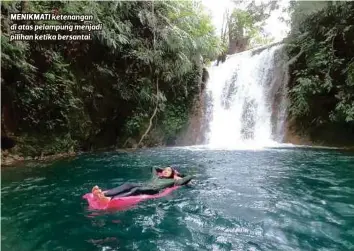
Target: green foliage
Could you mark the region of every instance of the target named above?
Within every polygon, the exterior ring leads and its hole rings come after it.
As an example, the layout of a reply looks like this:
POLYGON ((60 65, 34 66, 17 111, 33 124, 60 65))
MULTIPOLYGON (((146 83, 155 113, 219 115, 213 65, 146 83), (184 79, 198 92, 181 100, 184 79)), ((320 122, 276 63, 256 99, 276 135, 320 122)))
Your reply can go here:
POLYGON ((291 24, 291 29, 292 35, 299 34, 300 36, 303 32, 304 31, 300 31, 301 27, 305 27, 307 19, 310 15, 315 14, 321 10, 327 7, 329 2, 327 1, 305 1, 301 2, 297 1, 290 1, 289 6, 287 11, 290 12, 291 18, 290 22, 291 24))
MULTIPOLYGON (((222 49, 219 39, 215 36, 210 17, 204 11, 201 5, 186 1, 122 2, 82 2, 78 1, 28 2, 13 1, 2 3, 2 86, 3 98, 2 105, 15 116, 6 119, 5 124, 16 124, 13 133, 18 136, 31 139, 23 142, 31 142, 38 153, 42 152, 40 144, 55 151, 74 148, 90 149, 98 145, 110 146, 122 141, 120 137, 139 137, 144 129, 154 109, 158 105, 159 118, 164 119, 164 110, 170 111, 171 102, 177 106, 182 104, 175 102, 177 95, 185 95, 185 99, 178 101, 190 104, 198 88, 202 65, 216 58, 222 49), (10 42, 9 37, 13 32, 8 29, 12 23, 9 19, 9 13, 33 12, 37 13, 50 12, 55 8, 61 13, 78 13, 93 14, 96 23, 103 23, 103 31, 93 33, 93 41, 66 41, 54 42, 40 41, 10 42), (47 137, 52 138, 53 148, 48 145, 47 137), (56 140, 68 142, 63 145, 56 140)), ((67 20, 55 22, 67 24, 67 20)), ((22 23, 33 24, 29 21, 22 23)))
POLYGON ((128 119, 126 124, 125 125, 125 131, 127 134, 128 135, 136 135, 140 132, 142 124, 148 119, 149 115, 147 113, 139 112, 141 113, 135 112, 133 116, 129 119, 128 119))
POLYGON ((247 49, 249 45, 253 47, 266 44, 272 42, 274 39, 263 33, 262 28, 264 26, 266 19, 270 17, 271 11, 278 8, 276 1, 272 1, 265 3, 256 3, 256 1, 234 1, 235 6, 229 15, 228 10, 224 16, 226 26, 221 35, 223 42, 226 43, 226 37, 228 36, 229 53, 233 53, 236 51, 241 51, 247 49))
POLYGON ((167 140, 174 138, 181 130, 185 125, 186 120, 187 122, 188 116, 188 111, 185 106, 179 105, 181 106, 173 105, 168 105, 166 110, 164 114, 164 119, 162 122, 163 129, 167 140))
POLYGON ((335 111, 330 114, 330 118, 335 121, 339 121, 352 122, 353 124, 354 118, 354 62, 352 59, 352 61, 344 71, 343 75, 347 75, 346 76, 345 84, 339 86, 340 89, 337 94, 336 97, 338 99, 338 103, 336 104, 335 111))
POLYGON ((36 157, 40 155, 49 155, 57 153, 61 153, 65 152, 72 151, 77 147, 78 142, 72 139, 69 134, 56 135, 53 137, 50 135, 39 135, 33 134, 30 136, 26 134, 22 134, 20 140, 18 141, 19 145, 19 152, 26 156, 36 157))
POLYGON ((232 13, 230 18, 231 18, 229 27, 232 38, 241 37, 252 37, 256 35, 260 28, 260 24, 257 24, 254 18, 251 14, 251 13, 245 10, 235 9, 232 13))
POLYGON ((353 76, 354 58, 354 13, 354 5, 344 2, 327 2, 323 3, 313 2, 298 2, 292 5, 293 10, 292 15, 292 33, 288 39, 290 56, 297 59, 291 66, 290 97, 291 101, 290 114, 299 121, 305 128, 316 128, 320 126, 329 126, 338 125, 343 129, 354 130, 354 80, 353 76))

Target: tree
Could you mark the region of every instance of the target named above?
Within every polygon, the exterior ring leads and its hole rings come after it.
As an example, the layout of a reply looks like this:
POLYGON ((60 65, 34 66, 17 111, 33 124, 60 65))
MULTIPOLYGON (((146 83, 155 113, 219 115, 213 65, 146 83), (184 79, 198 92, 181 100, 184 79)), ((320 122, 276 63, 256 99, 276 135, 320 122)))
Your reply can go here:
MULTIPOLYGON (((148 127, 151 116, 153 115, 151 128, 155 129, 157 124, 161 126, 163 142, 167 134, 163 125, 169 119, 175 119, 170 112, 178 109, 178 114, 188 114, 192 101, 198 93, 203 66, 215 58, 220 51, 220 42, 216 35, 209 16, 203 10, 202 5, 197 2, 176 1, 132 2, 27 2, 13 1, 2 3, 2 81, 3 105, 12 117, 7 117, 3 124, 16 124, 12 128, 12 132, 21 143, 19 151, 38 154, 42 151, 46 154, 63 151, 73 148, 86 150, 102 147, 121 145, 129 138, 140 139, 148 127), (30 12, 35 13, 50 12, 55 8, 61 13, 81 13, 92 14, 96 23, 103 23, 103 31, 93 32, 93 41, 63 41, 57 42, 35 41, 24 41, 14 42, 9 40, 11 22, 8 17, 10 12, 30 12), (164 115, 167 109, 169 117, 164 115)), ((141 143, 148 145, 153 141, 149 131, 141 143)), ((66 21, 55 21, 59 24, 70 24, 66 21)), ((31 20, 22 22, 31 26, 31 20)), ((178 123, 186 123, 185 119, 178 123)))
POLYGON ((221 39, 225 44, 228 39, 228 54, 232 54, 238 52, 246 50, 251 43, 254 46, 270 42, 272 39, 262 32, 262 28, 266 20, 270 15, 272 11, 278 8, 278 6, 275 1, 273 1, 266 3, 257 4, 256 1, 234 1, 235 6, 231 12, 227 9, 224 13, 222 30, 221 35, 221 39))
POLYGON ((333 2, 319 3, 298 2, 293 5, 291 18, 292 30, 287 42, 289 55, 293 58, 290 70, 291 78, 289 83, 291 104, 290 109, 290 115, 296 122, 299 129, 313 137, 333 142, 337 140, 347 141, 354 132, 354 90, 353 86, 354 44, 354 28, 352 24, 354 20, 354 4, 346 2, 331 3, 333 2), (334 135, 331 140, 325 135, 334 135))

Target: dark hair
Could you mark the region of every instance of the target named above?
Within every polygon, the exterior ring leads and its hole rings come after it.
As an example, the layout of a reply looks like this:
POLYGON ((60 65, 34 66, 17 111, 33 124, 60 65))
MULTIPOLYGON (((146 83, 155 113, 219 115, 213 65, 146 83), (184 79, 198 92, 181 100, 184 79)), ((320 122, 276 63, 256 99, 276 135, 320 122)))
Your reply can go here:
POLYGON ((171 167, 172 171, 171 174, 169 178, 173 178, 175 174, 175 170, 172 168, 171 167))

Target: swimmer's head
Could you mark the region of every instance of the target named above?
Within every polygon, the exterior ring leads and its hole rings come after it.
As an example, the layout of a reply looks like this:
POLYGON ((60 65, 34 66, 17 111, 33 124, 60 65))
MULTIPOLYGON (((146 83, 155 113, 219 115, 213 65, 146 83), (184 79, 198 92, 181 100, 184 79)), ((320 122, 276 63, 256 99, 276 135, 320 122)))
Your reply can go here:
POLYGON ((162 172, 162 176, 166 178, 172 178, 174 175, 174 171, 171 167, 167 167, 165 168, 164 168, 162 172))

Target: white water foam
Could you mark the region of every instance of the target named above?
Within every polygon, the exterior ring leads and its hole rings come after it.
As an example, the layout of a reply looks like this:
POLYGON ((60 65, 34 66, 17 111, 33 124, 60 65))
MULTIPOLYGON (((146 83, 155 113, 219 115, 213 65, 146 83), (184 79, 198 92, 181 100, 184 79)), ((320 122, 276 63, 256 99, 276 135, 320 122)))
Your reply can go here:
POLYGON ((282 45, 276 45, 268 48, 257 54, 248 51, 230 56, 226 61, 218 66, 214 65, 209 70, 209 80, 207 86, 207 92, 211 100, 207 105, 210 106, 212 111, 209 119, 209 130, 206 136, 206 143, 208 148, 237 149, 261 149, 265 147, 274 147, 281 146, 284 134, 284 126, 286 118, 286 109, 287 105, 286 88, 288 78, 287 69, 284 65, 284 61, 278 58, 281 53, 282 45))

